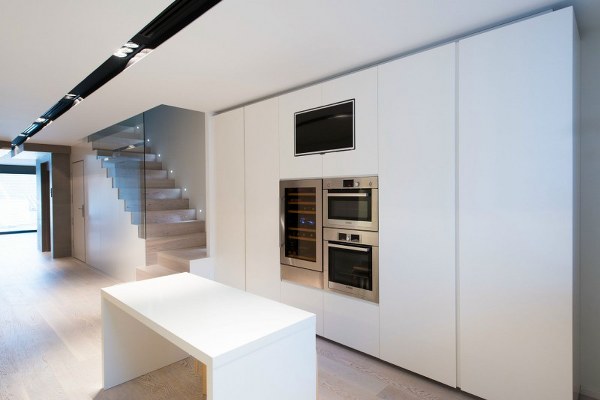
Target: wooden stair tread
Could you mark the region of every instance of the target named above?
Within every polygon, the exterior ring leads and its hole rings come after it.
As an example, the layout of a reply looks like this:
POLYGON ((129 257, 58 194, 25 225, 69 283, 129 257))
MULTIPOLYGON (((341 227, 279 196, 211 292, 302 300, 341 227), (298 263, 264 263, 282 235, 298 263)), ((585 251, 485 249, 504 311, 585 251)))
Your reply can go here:
POLYGON ((141 267, 136 267, 136 280, 150 279, 152 278, 169 275, 173 274, 180 273, 180 272, 164 266, 156 264, 148 265, 141 267))
POLYGON ((185 248, 181 249, 160 251, 160 256, 170 258, 174 258, 186 260, 193 260, 197 259, 206 258, 207 254, 207 250, 206 247, 194 247, 190 248, 185 248))
POLYGON ((205 222, 197 220, 188 220, 184 221, 171 222, 159 223, 149 223, 144 226, 140 226, 139 231, 139 236, 148 238, 164 236, 179 235, 183 234, 204 232, 205 228, 205 222))
POLYGON ((195 232, 193 233, 178 235, 160 236, 152 238, 147 238, 146 241, 152 243, 160 243, 176 241, 189 238, 201 238, 206 233, 202 232, 195 232))

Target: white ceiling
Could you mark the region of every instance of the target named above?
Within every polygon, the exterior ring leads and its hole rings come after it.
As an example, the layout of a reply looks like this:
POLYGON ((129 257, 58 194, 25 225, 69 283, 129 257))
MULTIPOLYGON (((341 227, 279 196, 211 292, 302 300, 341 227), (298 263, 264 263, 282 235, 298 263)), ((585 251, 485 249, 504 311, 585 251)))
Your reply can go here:
MULTIPOLYGON (((208 112, 221 110, 339 74, 426 46, 556 6, 574 3, 553 0, 224 0, 219 4, 133 67, 125 71, 33 138, 33 142, 53 144, 73 144, 85 136, 160 104, 165 104, 208 112)), ((11 140, 84 78, 169 4, 170 0, 106 0, 101 2, 57 0, 51 2, 2 0, 0 20, 0 52, 3 61, 0 65, 0 140, 11 140)), ((600 0, 575 0, 576 13, 581 16, 580 26, 600 24, 600 0)))

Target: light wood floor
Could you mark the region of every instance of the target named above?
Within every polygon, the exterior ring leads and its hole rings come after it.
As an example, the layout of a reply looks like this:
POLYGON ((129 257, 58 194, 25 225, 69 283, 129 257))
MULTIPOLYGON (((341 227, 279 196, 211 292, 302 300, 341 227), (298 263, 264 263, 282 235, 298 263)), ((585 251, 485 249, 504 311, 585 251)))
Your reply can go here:
MULTIPOLYGON (((201 378, 194 372, 193 361, 187 359, 106 391, 102 390, 101 361, 100 302, 99 289, 117 282, 73 259, 52 260, 49 255, 36 252, 35 234, 0 235, 0 400, 61 400, 174 399, 181 400, 201 398, 201 378)), ((475 398, 326 340, 317 339, 319 400, 353 399, 358 400, 451 400, 475 398)))

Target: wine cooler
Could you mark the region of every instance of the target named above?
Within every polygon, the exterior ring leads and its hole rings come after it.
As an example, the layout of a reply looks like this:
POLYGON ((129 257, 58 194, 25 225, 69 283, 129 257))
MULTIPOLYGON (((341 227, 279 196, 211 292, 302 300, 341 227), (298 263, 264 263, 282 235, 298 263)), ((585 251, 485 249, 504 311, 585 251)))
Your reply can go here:
POLYGON ((322 180, 304 180, 280 181, 280 246, 282 270, 282 278, 286 279, 288 277, 293 280, 301 280, 313 286, 322 286, 321 278, 322 270, 322 180), (306 279, 298 278, 305 275, 306 279), (315 281, 312 285, 309 281, 315 281), (315 276, 314 272, 320 274, 315 276))

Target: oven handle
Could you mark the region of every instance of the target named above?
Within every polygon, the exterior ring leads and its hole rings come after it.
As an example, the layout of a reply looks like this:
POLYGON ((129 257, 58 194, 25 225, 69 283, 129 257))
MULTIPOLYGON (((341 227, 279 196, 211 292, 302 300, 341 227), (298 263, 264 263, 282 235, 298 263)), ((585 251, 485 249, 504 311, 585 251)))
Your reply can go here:
POLYGON ((368 197, 368 193, 361 192, 357 193, 331 193, 327 192, 327 197, 368 197))
POLYGON ((330 247, 338 248, 356 251, 362 252, 366 253, 370 251, 368 248, 365 248, 353 246, 349 246, 331 243, 328 243, 327 246, 330 247))

